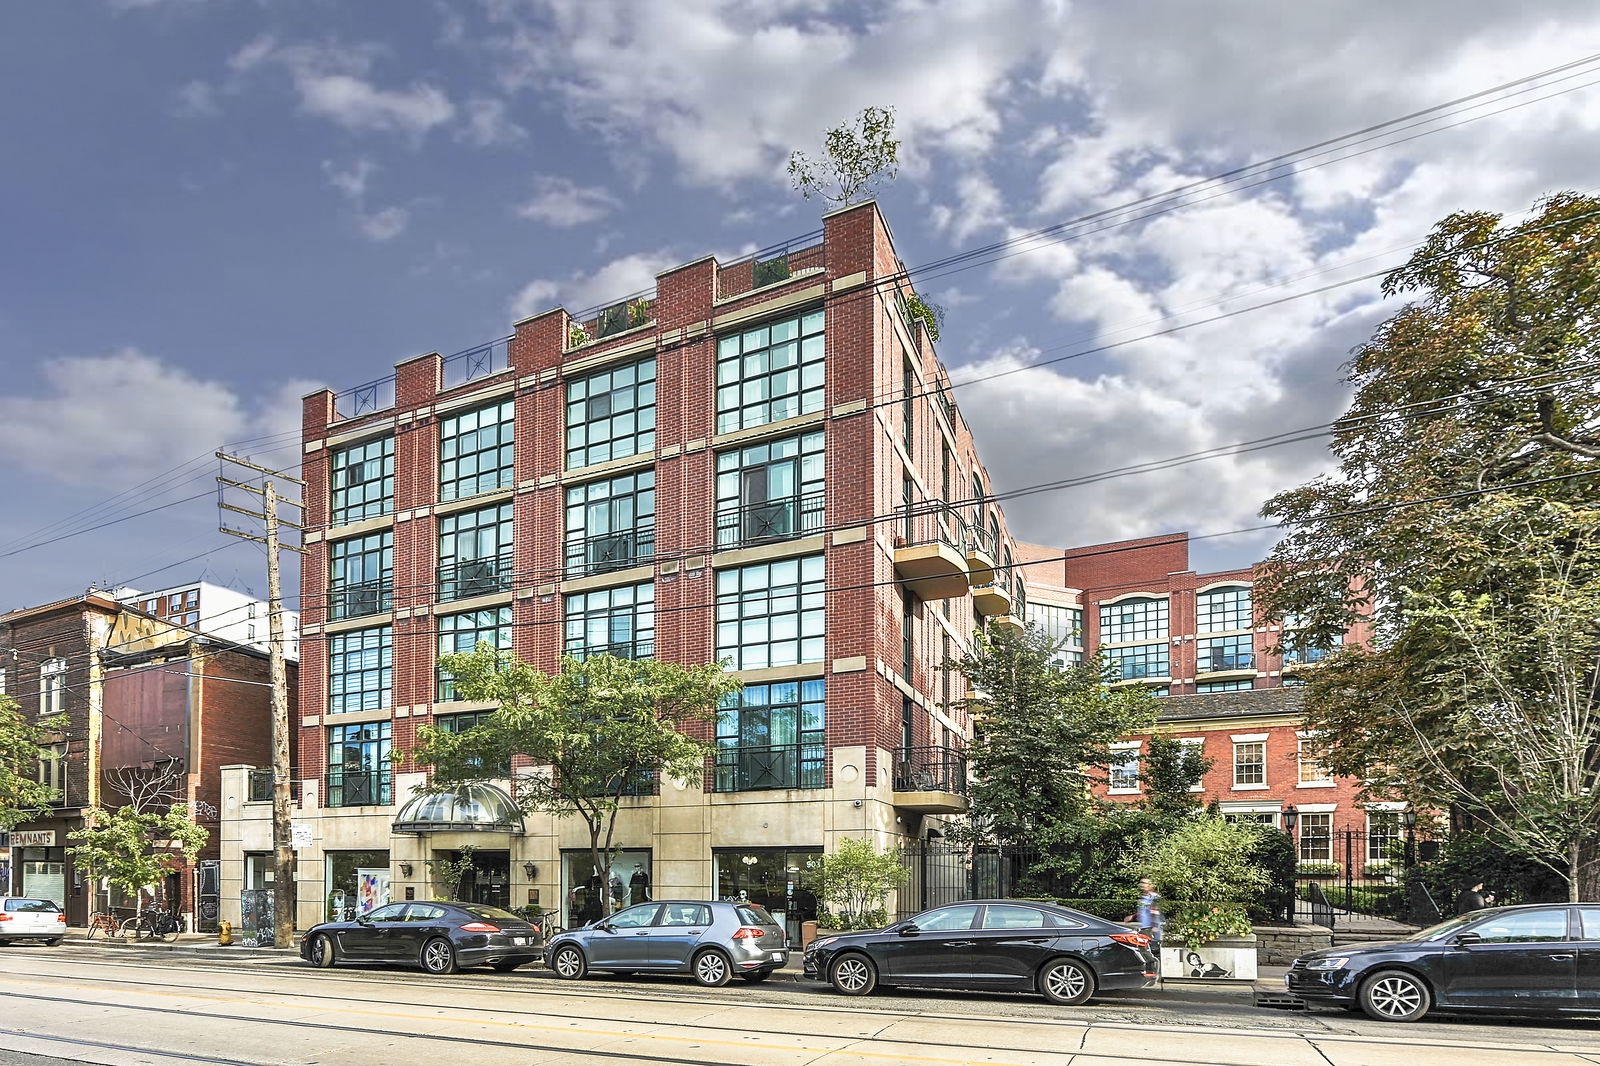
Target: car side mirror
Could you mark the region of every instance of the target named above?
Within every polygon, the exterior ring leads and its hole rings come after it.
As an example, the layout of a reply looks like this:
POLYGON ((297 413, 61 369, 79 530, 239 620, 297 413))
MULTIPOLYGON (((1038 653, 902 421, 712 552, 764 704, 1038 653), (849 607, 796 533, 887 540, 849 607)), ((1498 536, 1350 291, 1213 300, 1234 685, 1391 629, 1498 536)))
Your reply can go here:
POLYGON ((919 932, 919 928, 913 923, 908 922, 898 928, 897 932, 901 936, 916 936, 919 932))
POLYGON ((372 924, 372 920, 366 913, 355 917, 354 921, 358 924, 363 926, 372 924))
POLYGON ((603 921, 596 924, 595 928, 599 931, 610 932, 615 932, 616 926, 609 922, 603 921))
POLYGON ((1454 945, 1458 947, 1466 947, 1476 944, 1481 943, 1482 939, 1479 933, 1468 931, 1456 935, 1453 941, 1454 945))

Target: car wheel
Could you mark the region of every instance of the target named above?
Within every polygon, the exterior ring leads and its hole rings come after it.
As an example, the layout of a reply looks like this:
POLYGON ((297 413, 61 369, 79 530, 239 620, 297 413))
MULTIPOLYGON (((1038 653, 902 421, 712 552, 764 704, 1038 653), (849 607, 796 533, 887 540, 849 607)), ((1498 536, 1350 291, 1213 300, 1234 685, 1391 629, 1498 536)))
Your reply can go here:
POLYGON ((556 951, 551 960, 551 967, 560 978, 571 980, 580 980, 586 976, 588 969, 587 962, 581 950, 572 946, 563 946, 556 951))
POLYGON ((1420 978, 1404 971, 1392 970, 1378 972, 1362 985, 1360 996, 1361 1009, 1369 1016, 1380 1021, 1406 1022, 1415 1021, 1423 1017, 1431 1007, 1431 992, 1420 978))
POLYGON ((1092 997, 1096 989, 1096 983, 1093 971, 1086 964, 1074 959, 1058 959, 1048 964, 1039 974, 1038 988, 1043 997, 1053 1003, 1072 1006, 1082 1004, 1092 997))
POLYGON ((492 969, 497 972, 504 973, 510 972, 515 970, 525 963, 521 960, 513 961, 508 960, 497 962, 492 964, 492 969))
POLYGON ((846 995, 857 996, 865 995, 873 991, 878 983, 878 974, 875 964, 867 956, 857 953, 851 953, 843 956, 834 962, 830 970, 829 981, 837 991, 846 995))
POLYGON ((326 935, 318 935, 313 937, 308 947, 308 961, 317 968, 328 968, 334 965, 336 958, 336 948, 332 938, 326 935))
POLYGON ((422 968, 428 973, 438 975, 454 974, 458 969, 455 949, 449 940, 437 937, 426 942, 421 949, 419 960, 422 968))
POLYGON ((740 977, 747 983, 754 984, 762 982, 768 979, 774 971, 770 970, 759 970, 740 974, 740 977))
POLYGON ((42 942, 49 947, 54 947, 58 946, 62 943, 64 938, 60 937, 53 937, 51 938, 47 938, 42 942))
POLYGON ((731 964, 727 956, 720 951, 714 949, 704 951, 695 957, 692 964, 692 972, 698 984, 705 987, 721 987, 728 983, 732 975, 731 964))

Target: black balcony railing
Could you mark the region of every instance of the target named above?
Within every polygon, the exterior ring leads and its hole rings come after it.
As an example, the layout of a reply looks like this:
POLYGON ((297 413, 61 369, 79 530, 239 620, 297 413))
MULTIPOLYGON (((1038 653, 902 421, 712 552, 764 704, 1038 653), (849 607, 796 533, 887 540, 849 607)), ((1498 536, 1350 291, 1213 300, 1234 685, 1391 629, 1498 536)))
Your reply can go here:
POLYGON ((651 659, 655 656, 653 639, 647 638, 630 641, 622 641, 603 644, 592 644, 580 642, 569 642, 565 650, 565 654, 581 660, 607 654, 626 659, 639 660, 651 659))
POLYGON ((248 781, 247 802, 253 802, 270 801, 273 797, 273 773, 269 770, 251 770, 248 775, 248 781))
POLYGON ((719 746, 714 756, 714 771, 710 779, 711 792, 734 792, 785 789, 815 789, 824 787, 824 745, 820 742, 771 746, 719 746))
POLYGON ((510 591, 513 587, 514 569, 513 554, 508 552, 496 556, 469 560, 462 560, 439 566, 437 574, 439 600, 453 600, 510 591))
POLYGON ((974 522, 970 531, 971 548, 986 555, 992 559, 998 558, 998 549, 994 530, 982 522, 980 518, 974 522))
POLYGON ((326 780, 326 806, 331 808, 360 806, 387 805, 391 802, 391 784, 388 770, 349 769, 334 767, 328 770, 326 780))
POLYGON ((392 582, 388 577, 371 581, 350 583, 331 583, 328 592, 328 618, 333 621, 380 613, 391 608, 392 582))
POLYGON ((816 492, 740 506, 720 508, 717 513, 716 545, 720 549, 792 538, 820 531, 825 523, 825 494, 816 492))
POLYGON ((953 507, 943 501, 931 500, 900 507, 897 527, 904 546, 940 543, 948 544, 964 553, 969 543, 970 531, 968 524, 953 507))
POLYGON ((1131 659, 1113 660, 1118 670, 1118 676, 1123 680, 1136 680, 1168 676, 1170 667, 1168 658, 1157 659, 1131 659))
POLYGON ((894 790, 902 792, 920 792, 939 791, 963 795, 967 793, 967 759, 964 751, 940 746, 899 747, 894 754, 894 790))
POLYGON ((628 530, 568 539, 566 543, 566 572, 569 577, 604 573, 631 567, 653 558, 655 545, 655 527, 653 523, 628 530))
POLYGON ((1200 672, 1218 672, 1254 669, 1255 663, 1254 653, 1249 651, 1217 651, 1202 651, 1197 655, 1196 670, 1200 672))

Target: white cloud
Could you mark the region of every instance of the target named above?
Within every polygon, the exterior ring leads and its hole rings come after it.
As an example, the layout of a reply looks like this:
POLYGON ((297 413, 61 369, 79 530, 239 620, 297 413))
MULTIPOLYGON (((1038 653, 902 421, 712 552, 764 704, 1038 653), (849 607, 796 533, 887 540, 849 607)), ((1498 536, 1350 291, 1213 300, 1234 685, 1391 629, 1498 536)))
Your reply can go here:
POLYGON ((214 87, 205 81, 195 80, 187 83, 179 88, 174 95, 172 113, 178 118, 195 118, 212 117, 222 112, 216 100, 216 93, 214 87))
POLYGON ((570 312, 577 313, 590 307, 618 300, 633 293, 652 288, 658 273, 680 264, 681 258, 664 251, 649 253, 634 253, 609 262, 591 273, 560 281, 543 278, 528 282, 511 299, 510 310, 513 322, 564 305, 570 312))
POLYGON ((369 214, 358 215, 358 225, 362 233, 370 239, 379 242, 387 241, 401 234, 409 224, 410 216, 406 209, 394 205, 369 214))
POLYGON ((359 201, 365 196, 368 180, 378 167, 369 158, 359 158, 348 168, 340 169, 330 161, 323 161, 322 168, 330 184, 347 197, 359 201))
POLYGON ((323 161, 322 168, 330 184, 354 204, 357 229, 366 237, 377 242, 389 241, 404 232, 410 221, 410 212, 401 206, 390 206, 368 211, 366 195, 370 178, 380 168, 370 160, 364 157, 357 160, 347 168, 341 169, 329 161, 323 161))
POLYGON ((570 227, 597 220, 609 214, 619 206, 619 201, 602 187, 579 186, 568 178, 541 175, 535 179, 535 191, 532 198, 517 208, 519 217, 540 221, 556 227, 570 227))
POLYGON ((302 110, 354 131, 399 132, 416 138, 455 117, 456 109, 442 90, 421 81, 402 89, 380 88, 369 76, 381 49, 373 45, 304 44, 281 45, 271 36, 260 36, 240 48, 229 60, 230 69, 242 74, 273 63, 287 71, 298 94, 302 110))
POLYGON ((508 105, 502 100, 482 97, 469 99, 464 106, 466 122, 457 133, 460 140, 477 147, 484 147, 514 143, 527 138, 527 130, 510 119, 508 105))

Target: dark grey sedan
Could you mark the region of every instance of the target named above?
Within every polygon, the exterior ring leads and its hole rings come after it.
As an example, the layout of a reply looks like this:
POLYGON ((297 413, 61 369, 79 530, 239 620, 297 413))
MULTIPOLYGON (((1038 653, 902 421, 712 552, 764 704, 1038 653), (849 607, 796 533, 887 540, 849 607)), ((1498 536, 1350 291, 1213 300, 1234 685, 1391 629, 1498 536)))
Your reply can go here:
POLYGON ((503 973, 542 958, 540 929, 508 911, 486 905, 464 902, 402 902, 381 906, 350 921, 322 923, 308 930, 300 945, 300 955, 314 966, 329 967, 339 962, 388 962, 414 965, 431 974, 450 974, 462 967, 487 965, 503 973))
POLYGON ((704 987, 725 986, 734 975, 754 984, 784 965, 788 956, 785 931, 763 907, 751 903, 689 901, 656 901, 631 907, 584 927, 552 937, 546 951, 547 964, 561 979, 578 980, 595 970, 623 974, 640 972, 689 973, 704 987))

